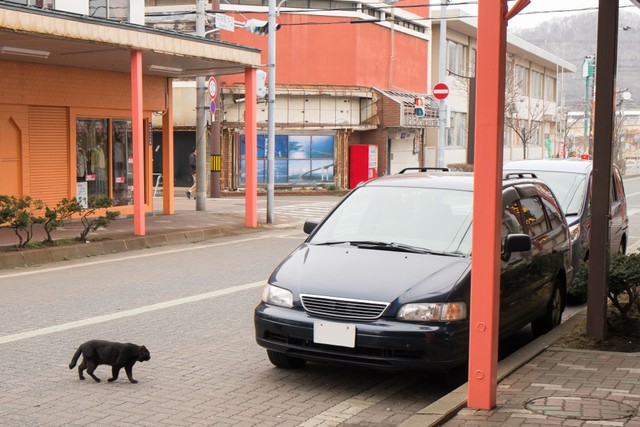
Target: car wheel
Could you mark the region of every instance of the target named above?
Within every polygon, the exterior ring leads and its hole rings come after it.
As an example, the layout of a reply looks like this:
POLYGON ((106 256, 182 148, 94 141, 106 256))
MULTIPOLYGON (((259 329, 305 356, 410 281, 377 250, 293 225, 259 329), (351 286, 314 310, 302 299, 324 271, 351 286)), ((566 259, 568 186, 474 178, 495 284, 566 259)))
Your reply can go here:
POLYGON ((306 364, 306 360, 290 356, 284 353, 271 350, 267 349, 268 358, 273 365, 279 368, 288 369, 297 369, 302 368, 306 364))
POLYGON ((559 280, 556 280, 553 293, 552 298, 547 307, 547 309, 543 316, 531 322, 533 334, 537 337, 545 334, 561 323, 563 309, 562 286, 559 280))

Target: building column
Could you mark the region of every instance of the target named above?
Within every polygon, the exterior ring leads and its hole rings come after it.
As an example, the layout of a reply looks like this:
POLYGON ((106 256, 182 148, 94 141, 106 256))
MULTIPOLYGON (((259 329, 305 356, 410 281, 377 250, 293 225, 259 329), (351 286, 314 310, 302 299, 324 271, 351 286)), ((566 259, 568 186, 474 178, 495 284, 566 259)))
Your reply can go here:
POLYGON ((257 228, 257 107, 256 76, 257 72, 255 68, 246 68, 245 71, 245 174, 245 225, 249 227, 257 228))
POLYGON ((175 214, 174 197, 175 190, 174 185, 174 140, 173 117, 173 101, 172 78, 166 78, 166 100, 165 113, 162 117, 162 169, 163 201, 163 214, 170 215, 175 214))
POLYGON ((133 49, 130 56, 131 78, 132 120, 133 155, 134 207, 134 234, 141 236, 145 235, 144 177, 143 124, 143 102, 142 79, 142 53, 133 49))

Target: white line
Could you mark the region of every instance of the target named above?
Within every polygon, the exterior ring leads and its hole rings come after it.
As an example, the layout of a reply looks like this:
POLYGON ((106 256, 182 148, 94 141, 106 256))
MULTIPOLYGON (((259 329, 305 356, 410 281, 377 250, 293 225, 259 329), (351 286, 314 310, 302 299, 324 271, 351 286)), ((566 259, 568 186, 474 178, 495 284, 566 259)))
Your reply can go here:
POLYGON ((265 284, 264 280, 210 292, 141 307, 124 311, 85 319, 20 333, 0 337, 0 344, 8 343, 40 336, 82 327, 96 324, 164 309, 212 298, 215 298, 250 289, 257 288, 265 284))
POLYGON ((114 259, 113 258, 107 259, 61 266, 13 273, 4 274, 0 275, 0 279, 13 278, 36 274, 53 272, 82 267, 110 263, 123 258, 130 260, 169 254, 190 251, 210 248, 265 239, 275 237, 271 235, 259 235, 261 236, 247 238, 225 242, 193 246, 177 249, 166 250, 158 252, 133 255, 129 252, 120 253, 121 257, 114 259))

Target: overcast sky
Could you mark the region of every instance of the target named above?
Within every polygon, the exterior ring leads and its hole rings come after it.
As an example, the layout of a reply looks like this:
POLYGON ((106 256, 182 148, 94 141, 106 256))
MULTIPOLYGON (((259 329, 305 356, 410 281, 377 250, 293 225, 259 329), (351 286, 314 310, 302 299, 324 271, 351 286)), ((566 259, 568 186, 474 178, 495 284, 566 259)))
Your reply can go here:
MULTIPOLYGON (((530 4, 516 16, 509 21, 509 28, 521 28, 534 26, 546 20, 558 17, 569 16, 576 13, 581 10, 593 11, 598 9, 599 0, 531 0, 530 4)), ((477 9, 475 5, 471 5, 471 3, 478 3, 468 0, 453 0, 448 3, 452 6, 467 10, 474 10, 477 14, 477 9), (457 2, 460 6, 455 6, 457 2)), ((620 7, 633 5, 631 0, 620 0, 620 7)), ((509 6, 511 6, 516 2, 509 0, 509 6)))

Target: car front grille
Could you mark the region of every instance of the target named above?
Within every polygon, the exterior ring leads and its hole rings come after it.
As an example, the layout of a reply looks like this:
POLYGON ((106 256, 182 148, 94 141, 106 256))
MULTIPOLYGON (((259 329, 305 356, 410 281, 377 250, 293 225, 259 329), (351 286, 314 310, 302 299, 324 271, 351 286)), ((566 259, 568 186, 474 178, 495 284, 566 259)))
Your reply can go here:
POLYGON ((390 303, 372 301, 345 299, 303 294, 301 297, 302 304, 305 310, 310 313, 337 318, 359 320, 372 320, 380 317, 390 303))

